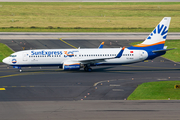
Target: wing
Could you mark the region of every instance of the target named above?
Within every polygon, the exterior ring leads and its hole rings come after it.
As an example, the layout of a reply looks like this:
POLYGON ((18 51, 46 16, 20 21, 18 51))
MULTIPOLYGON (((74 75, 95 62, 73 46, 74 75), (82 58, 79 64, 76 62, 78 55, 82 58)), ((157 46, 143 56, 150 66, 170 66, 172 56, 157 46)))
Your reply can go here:
POLYGON ((116 57, 100 58, 86 59, 77 60, 80 62, 85 63, 83 64, 91 63, 95 63, 102 62, 108 59, 113 59, 120 58, 122 55, 124 51, 125 47, 123 47, 117 55, 116 57))

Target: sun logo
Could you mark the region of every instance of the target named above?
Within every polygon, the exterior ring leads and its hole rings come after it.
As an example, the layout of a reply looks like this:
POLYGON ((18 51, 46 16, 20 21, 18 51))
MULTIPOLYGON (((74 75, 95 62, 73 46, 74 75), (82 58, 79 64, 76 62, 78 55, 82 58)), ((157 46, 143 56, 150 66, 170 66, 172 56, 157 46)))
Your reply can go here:
POLYGON ((65 56, 63 57, 73 57, 74 55, 73 51, 68 51, 70 52, 64 51, 65 56))
POLYGON ((16 59, 12 59, 12 63, 14 64, 18 62, 17 61, 16 59))
POLYGON ((147 39, 151 39, 154 35, 161 35, 163 39, 166 39, 168 30, 167 31, 167 26, 162 25, 164 24, 160 25, 160 23, 148 37, 147 39))

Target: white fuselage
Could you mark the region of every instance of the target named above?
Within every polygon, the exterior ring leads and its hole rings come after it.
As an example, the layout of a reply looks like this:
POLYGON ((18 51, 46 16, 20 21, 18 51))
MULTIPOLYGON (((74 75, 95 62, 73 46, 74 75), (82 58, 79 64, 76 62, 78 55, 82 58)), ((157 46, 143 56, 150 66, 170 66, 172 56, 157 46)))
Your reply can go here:
POLYGON ((120 58, 114 58, 119 52, 122 48, 104 48, 102 49, 47 49, 31 50, 27 50, 16 52, 11 55, 3 60, 4 63, 14 66, 48 66, 61 65, 65 63, 66 62, 74 62, 84 64, 97 64, 98 62, 98 65, 107 64, 127 64, 141 61, 145 60, 148 56, 148 53, 144 50, 130 50, 126 48, 120 58))

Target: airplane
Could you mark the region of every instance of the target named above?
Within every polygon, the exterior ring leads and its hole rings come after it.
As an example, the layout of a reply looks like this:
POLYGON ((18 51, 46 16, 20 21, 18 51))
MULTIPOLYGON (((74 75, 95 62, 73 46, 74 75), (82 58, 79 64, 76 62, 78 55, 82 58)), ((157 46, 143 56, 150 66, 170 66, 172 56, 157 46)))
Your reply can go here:
POLYGON ((127 48, 123 47, 124 48, 103 48, 104 42, 102 42, 98 48, 92 48, 80 49, 82 48, 74 49, 45 49, 29 50, 25 50, 17 52, 14 53, 4 59, 3 58, 3 63, 14 67, 20 69, 20 73, 22 71, 20 67, 45 66, 58 66, 64 70, 79 70, 83 67, 85 71, 92 71, 92 70, 91 66, 112 65, 119 65, 130 64, 140 62, 147 60, 151 60, 157 57, 165 54, 167 50, 173 50, 171 49, 167 49, 167 46, 164 46, 167 35, 167 34, 171 19, 171 17, 164 17, 161 21, 144 41, 140 44, 135 45, 127 48))

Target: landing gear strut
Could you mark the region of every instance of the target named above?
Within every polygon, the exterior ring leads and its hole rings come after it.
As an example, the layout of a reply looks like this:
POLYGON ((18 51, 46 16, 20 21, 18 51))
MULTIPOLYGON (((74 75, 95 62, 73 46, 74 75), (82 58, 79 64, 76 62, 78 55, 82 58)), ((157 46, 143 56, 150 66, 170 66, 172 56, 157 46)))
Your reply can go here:
POLYGON ((85 65, 84 67, 84 71, 89 72, 93 71, 92 70, 92 68, 90 68, 90 65, 85 65))
POLYGON ((22 73, 22 71, 21 67, 18 67, 20 73, 21 71, 22 73))

